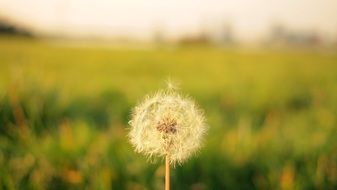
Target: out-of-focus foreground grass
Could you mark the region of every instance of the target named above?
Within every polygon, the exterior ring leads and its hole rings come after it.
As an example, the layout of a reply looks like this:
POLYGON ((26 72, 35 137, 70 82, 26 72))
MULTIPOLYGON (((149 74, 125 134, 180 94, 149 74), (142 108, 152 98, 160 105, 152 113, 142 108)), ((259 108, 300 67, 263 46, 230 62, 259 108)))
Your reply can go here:
POLYGON ((27 39, 0 37, 0 189, 162 189, 164 170, 161 159, 151 164, 141 155, 134 152, 127 138, 127 124, 131 108, 146 94, 165 86, 164 80, 170 77, 180 82, 182 91, 192 95, 204 110, 210 127, 203 147, 198 155, 192 158, 182 166, 178 166, 172 170, 172 189, 337 189, 337 52, 308 49, 267 50, 264 51, 207 47, 187 47, 181 48, 165 47, 149 49, 120 49, 101 47, 78 47, 27 39))

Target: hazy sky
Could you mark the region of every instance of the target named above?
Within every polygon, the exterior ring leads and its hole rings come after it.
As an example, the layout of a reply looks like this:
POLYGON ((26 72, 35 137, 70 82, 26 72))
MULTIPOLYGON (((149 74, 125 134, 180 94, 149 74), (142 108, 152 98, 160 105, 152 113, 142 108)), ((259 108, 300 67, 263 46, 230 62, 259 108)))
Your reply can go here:
POLYGON ((236 34, 242 38, 250 39, 263 36, 272 23, 282 23, 295 30, 307 30, 314 29, 318 31, 337 36, 337 0, 229 0, 225 1, 217 0, 0 0, 0 16, 4 16, 16 21, 30 26, 39 31, 50 32, 60 32, 77 34, 108 35, 132 35, 138 37, 149 37, 156 28, 161 28, 167 36, 173 37, 178 35, 195 33, 203 27, 217 27, 221 23, 227 23, 231 25, 236 34))

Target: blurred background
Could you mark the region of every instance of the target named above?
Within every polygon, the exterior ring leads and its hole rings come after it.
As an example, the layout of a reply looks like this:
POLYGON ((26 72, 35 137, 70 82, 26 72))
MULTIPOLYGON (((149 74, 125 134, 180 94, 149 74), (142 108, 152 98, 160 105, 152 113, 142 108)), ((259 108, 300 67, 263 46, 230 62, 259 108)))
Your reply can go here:
POLYGON ((181 92, 192 95, 204 110, 210 127, 201 151, 182 166, 177 166, 171 171, 172 189, 210 190, 219 189, 337 189, 337 0, 285 0, 281 1, 253 0, 249 1, 191 0, 140 0, 136 1, 82 0, 0 0, 0 189, 163 189, 164 175, 163 159, 148 162, 144 156, 134 152, 127 137, 131 109, 147 94, 165 87, 165 79, 170 78, 180 83, 181 92))

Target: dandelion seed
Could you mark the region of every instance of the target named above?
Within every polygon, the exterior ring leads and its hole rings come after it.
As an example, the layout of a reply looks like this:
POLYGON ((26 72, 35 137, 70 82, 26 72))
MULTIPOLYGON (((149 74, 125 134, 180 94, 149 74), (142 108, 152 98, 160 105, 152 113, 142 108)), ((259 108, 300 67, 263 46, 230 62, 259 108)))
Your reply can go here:
POLYGON ((193 154, 197 151, 200 146, 206 127, 205 121, 202 112, 191 98, 180 95, 170 82, 166 90, 162 90, 151 96, 147 96, 144 101, 134 108, 131 121, 129 123, 131 127, 129 134, 130 140, 136 151, 144 154, 151 158, 155 156, 168 158, 171 164, 182 163, 193 154))

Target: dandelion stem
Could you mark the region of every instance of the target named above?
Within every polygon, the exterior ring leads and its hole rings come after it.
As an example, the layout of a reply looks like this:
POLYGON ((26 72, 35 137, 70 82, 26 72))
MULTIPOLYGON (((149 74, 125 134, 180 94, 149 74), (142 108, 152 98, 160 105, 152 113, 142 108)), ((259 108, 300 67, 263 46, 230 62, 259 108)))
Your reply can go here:
POLYGON ((170 190, 170 162, 169 157, 170 156, 166 155, 165 162, 165 190, 170 190))

